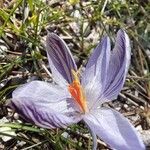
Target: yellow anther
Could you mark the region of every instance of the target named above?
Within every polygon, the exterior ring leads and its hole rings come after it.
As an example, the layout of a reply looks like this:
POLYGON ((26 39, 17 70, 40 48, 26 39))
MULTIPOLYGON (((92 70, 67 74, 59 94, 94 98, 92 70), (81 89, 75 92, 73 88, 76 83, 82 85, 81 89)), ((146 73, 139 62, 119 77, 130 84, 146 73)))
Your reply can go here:
POLYGON ((78 76, 79 72, 74 72, 76 71, 72 70, 71 69, 72 73, 74 79, 72 83, 68 86, 68 89, 70 93, 74 99, 78 104, 80 107, 81 111, 85 112, 83 113, 87 112, 87 105, 85 96, 83 88, 80 83, 79 77, 78 76))

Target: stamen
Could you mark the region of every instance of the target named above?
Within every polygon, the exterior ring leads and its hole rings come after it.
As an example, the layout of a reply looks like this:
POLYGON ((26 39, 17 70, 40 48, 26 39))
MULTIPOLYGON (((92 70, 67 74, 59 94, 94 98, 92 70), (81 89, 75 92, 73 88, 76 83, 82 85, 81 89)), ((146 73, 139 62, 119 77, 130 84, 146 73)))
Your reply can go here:
POLYGON ((73 70, 72 69, 72 74, 74 78, 73 82, 68 86, 68 89, 70 93, 76 102, 79 104, 80 108, 84 113, 87 112, 87 105, 85 96, 84 91, 80 83, 79 77, 78 76, 78 72, 76 72, 73 70))

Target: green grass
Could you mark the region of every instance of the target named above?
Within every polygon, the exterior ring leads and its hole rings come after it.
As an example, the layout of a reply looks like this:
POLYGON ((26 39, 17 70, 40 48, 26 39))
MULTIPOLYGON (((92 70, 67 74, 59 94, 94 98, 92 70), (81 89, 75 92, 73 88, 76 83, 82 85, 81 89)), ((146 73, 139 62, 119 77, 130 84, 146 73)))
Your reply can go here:
MULTIPOLYGON (((141 96, 148 104, 148 96, 150 96, 150 56, 148 56, 147 52, 150 47, 150 25, 148 25, 150 9, 150 2, 146 1, 131 0, 126 2, 115 0, 109 1, 105 0, 91 1, 86 2, 82 1, 57 1, 53 3, 46 4, 40 0, 15 0, 8 3, 6 1, 0 9, 0 38, 3 42, 0 41, 0 103, 3 107, 4 104, 11 96, 12 91, 18 86, 24 83, 33 76, 41 80, 50 80, 50 78, 45 70, 42 66, 47 66, 47 61, 44 44, 45 37, 48 32, 55 32, 60 35, 63 35, 71 48, 72 53, 79 59, 79 65, 87 59, 92 50, 98 42, 101 37, 106 34, 110 36, 112 42, 114 42, 114 38, 117 30, 121 28, 125 29, 130 37, 132 49, 132 64, 130 68, 130 75, 126 83, 127 87, 134 91, 139 91, 139 87, 135 83, 141 84, 145 89, 146 92, 141 96), (94 30, 95 33, 91 40, 88 37, 94 30), (72 27, 72 23, 76 23, 77 31, 72 27), (2 45, 6 46, 7 50, 3 52, 2 45), (80 13, 79 17, 75 17, 75 13, 80 13), (96 37, 95 41, 92 39, 96 37)), ((12 118, 9 123, 0 126, 7 126, 12 128, 18 134, 14 137, 16 140, 27 142, 25 146, 28 147, 33 146, 32 149, 39 149, 44 147, 48 143, 54 149, 84 149, 91 149, 91 140, 84 135, 90 132, 81 124, 70 126, 70 130, 63 129, 51 130, 40 129, 32 125, 28 126, 26 122, 21 123, 17 123, 17 120, 12 118), (62 132, 68 132, 70 137, 66 139, 62 136, 62 132), (38 141, 34 141, 34 138, 29 139, 36 133, 38 141), (83 136, 77 133, 80 132, 83 136)), ((106 147, 100 144, 99 147, 106 147)), ((141 105, 145 107, 145 103, 141 105)))

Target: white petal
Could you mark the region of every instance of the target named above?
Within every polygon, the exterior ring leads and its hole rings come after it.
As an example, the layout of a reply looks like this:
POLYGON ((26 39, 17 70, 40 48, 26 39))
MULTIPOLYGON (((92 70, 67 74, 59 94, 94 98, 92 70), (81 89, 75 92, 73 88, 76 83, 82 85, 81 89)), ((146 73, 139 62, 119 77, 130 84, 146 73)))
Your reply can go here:
POLYGON ((36 98, 41 99, 43 99, 45 103, 46 101, 49 102, 53 102, 53 101, 55 102, 60 100, 60 99, 62 100, 66 98, 69 98, 70 96, 69 92, 68 94, 68 89, 66 88, 62 88, 57 85, 56 85, 42 81, 34 81, 30 82, 19 87, 14 91, 13 90, 12 96, 13 98, 24 97, 30 97, 35 98, 35 102, 36 100, 36 98))

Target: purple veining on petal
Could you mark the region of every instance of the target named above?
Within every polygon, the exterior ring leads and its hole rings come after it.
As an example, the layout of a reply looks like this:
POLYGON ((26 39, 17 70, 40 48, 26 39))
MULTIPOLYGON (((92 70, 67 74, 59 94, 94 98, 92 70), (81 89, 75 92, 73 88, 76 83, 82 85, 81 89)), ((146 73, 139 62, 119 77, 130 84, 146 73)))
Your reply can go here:
MULTIPOLYGON (((129 39, 127 35, 123 30, 119 30, 117 36, 116 44, 112 52, 110 50, 110 41, 108 37, 103 38, 102 42, 98 45, 91 56, 81 79, 81 83, 84 89, 85 94, 89 109, 86 113, 80 112, 80 108, 76 104, 68 89, 68 84, 72 83, 73 77, 71 70, 77 71, 76 66, 70 51, 63 40, 54 34, 48 34, 46 43, 47 47, 47 54, 51 70, 55 81, 58 85, 54 84, 50 84, 45 82, 39 81, 34 81, 26 84, 16 89, 13 93, 13 97, 10 102, 10 106, 18 112, 24 119, 37 125, 44 128, 58 128, 56 127, 64 128, 71 124, 79 122, 82 118, 90 128, 92 132, 94 143, 94 149, 96 149, 96 134, 103 140, 113 148, 120 150, 133 150, 131 149, 141 150, 145 149, 144 145, 136 131, 126 118, 125 119, 122 115, 115 111, 110 109, 105 109, 103 108, 99 109, 99 104, 108 101, 112 100, 117 97, 125 81, 126 76, 130 62, 130 46, 129 39)), ((75 88, 74 90, 80 90, 80 88, 75 88)), ((82 94, 79 91, 78 94, 82 94)))
POLYGON ((82 85, 85 86, 92 83, 91 82, 91 81, 96 78, 98 82, 102 83, 101 84, 105 82, 105 78, 108 66, 110 54, 110 41, 108 37, 104 37, 102 40, 95 49, 91 56, 90 57, 85 69, 84 73, 83 74, 82 81, 82 85))
POLYGON ((119 30, 117 34, 117 37, 114 49, 113 50, 111 53, 110 60, 108 63, 107 74, 105 77, 105 84, 99 85, 99 83, 97 82, 95 82, 95 87, 97 84, 97 90, 102 90, 99 92, 99 96, 95 99, 95 96, 93 100, 93 104, 91 107, 95 108, 96 107, 99 105, 103 104, 102 103, 110 101, 115 99, 118 95, 123 86, 126 77, 130 62, 130 58, 131 56, 129 39, 127 35, 124 30, 119 30), (102 86, 103 88, 98 88, 98 84, 100 87, 102 86))
POLYGON ((77 68, 71 53, 69 49, 63 40, 56 35, 51 33, 52 34, 48 34, 46 41, 47 53, 51 70, 52 70, 53 76, 55 79, 58 76, 59 79, 57 80, 61 80, 63 77, 68 83, 72 83, 73 80, 71 71, 72 69, 76 71, 77 69, 77 68))
POLYGON ((104 86, 105 88, 106 81, 107 71, 109 63, 110 53, 110 41, 108 37, 104 37, 102 40, 95 49, 93 53, 89 59, 89 60, 87 64, 84 72, 82 76, 81 82, 85 91, 85 94, 88 102, 91 108, 93 105, 97 99, 102 93, 104 86))
POLYGON ((11 101, 11 105, 25 120, 35 124, 41 127, 48 128, 58 128, 56 127, 64 128, 71 124, 76 123, 82 119, 77 110, 76 107, 72 107, 73 105, 71 104, 70 106, 71 101, 70 99, 68 100, 62 100, 58 101, 55 103, 43 103, 45 102, 41 99, 37 99, 29 97, 19 97, 17 98, 13 98, 11 101))
POLYGON ((128 70, 130 62, 131 53, 129 39, 127 35, 123 30, 119 30, 117 34, 117 38, 115 46, 112 52, 112 54, 110 60, 109 68, 107 74, 109 74, 108 78, 107 79, 107 86, 105 88, 103 95, 109 99, 111 100, 115 99, 118 95, 124 84, 125 80, 128 70))

